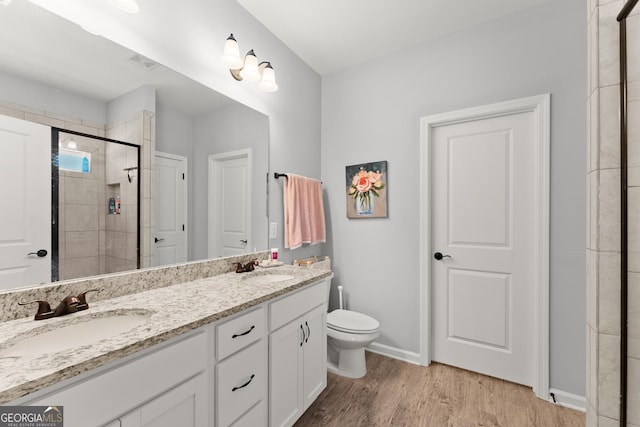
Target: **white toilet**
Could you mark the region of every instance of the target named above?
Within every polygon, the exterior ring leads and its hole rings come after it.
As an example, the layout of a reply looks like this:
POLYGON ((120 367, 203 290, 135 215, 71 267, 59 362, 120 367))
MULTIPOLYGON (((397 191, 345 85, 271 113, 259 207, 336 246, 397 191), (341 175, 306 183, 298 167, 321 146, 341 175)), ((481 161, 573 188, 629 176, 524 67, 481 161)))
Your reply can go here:
POLYGON ((338 375, 351 378, 360 378, 366 374, 366 365, 364 348, 375 340, 379 335, 379 322, 370 316, 357 312, 343 309, 342 296, 342 286, 339 286, 340 308, 327 314, 328 360, 328 370, 338 375))

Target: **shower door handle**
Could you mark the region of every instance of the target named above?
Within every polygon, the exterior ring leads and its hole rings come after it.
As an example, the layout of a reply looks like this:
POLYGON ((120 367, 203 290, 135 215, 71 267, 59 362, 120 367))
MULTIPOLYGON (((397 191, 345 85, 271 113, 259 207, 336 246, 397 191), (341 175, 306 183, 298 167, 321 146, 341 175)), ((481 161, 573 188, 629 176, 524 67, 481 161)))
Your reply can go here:
POLYGON ((43 249, 41 249, 36 252, 31 252, 26 255, 28 256, 32 255, 36 255, 39 257, 44 257, 48 254, 47 250, 43 249))

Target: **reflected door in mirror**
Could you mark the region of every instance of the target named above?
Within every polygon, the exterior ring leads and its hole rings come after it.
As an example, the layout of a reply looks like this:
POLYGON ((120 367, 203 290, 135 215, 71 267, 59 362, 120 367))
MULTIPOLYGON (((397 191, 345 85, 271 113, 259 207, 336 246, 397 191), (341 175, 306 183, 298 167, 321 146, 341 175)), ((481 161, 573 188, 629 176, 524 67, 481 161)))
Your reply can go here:
POLYGON ((174 264, 187 261, 187 233, 186 220, 188 216, 187 209, 187 158, 170 154, 156 152, 156 183, 157 187, 156 202, 156 213, 155 217, 156 227, 154 240, 155 248, 155 261, 157 266, 174 264))
POLYGON ((51 238, 51 184, 50 175, 51 149, 51 131, 49 127, 5 116, 0 116, 0 179, 2 183, 2 192, 3 206, 0 210, 0 289, 7 289, 27 285, 47 282, 51 281, 51 258, 50 254, 51 238))
POLYGON ((210 156, 209 186, 209 234, 209 257, 232 256, 247 253, 251 243, 251 205, 250 201, 251 189, 251 149, 227 153, 223 153, 210 156))

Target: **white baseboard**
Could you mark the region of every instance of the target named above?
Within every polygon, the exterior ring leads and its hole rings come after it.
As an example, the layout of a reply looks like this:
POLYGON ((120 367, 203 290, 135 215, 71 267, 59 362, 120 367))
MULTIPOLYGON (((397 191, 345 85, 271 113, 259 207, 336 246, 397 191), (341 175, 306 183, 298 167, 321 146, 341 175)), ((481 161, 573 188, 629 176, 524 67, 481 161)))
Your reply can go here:
POLYGON ((420 365, 420 355, 417 353, 411 352, 382 344, 376 343, 378 342, 374 342, 367 346, 365 350, 375 353, 392 358, 410 363, 420 365))
MULTIPOLYGON (((583 412, 586 412, 586 397, 555 389, 550 389, 550 395, 552 392, 555 397, 556 402, 555 403, 561 406, 576 410, 583 412)), ((549 397, 549 401, 553 402, 553 398, 549 397)))

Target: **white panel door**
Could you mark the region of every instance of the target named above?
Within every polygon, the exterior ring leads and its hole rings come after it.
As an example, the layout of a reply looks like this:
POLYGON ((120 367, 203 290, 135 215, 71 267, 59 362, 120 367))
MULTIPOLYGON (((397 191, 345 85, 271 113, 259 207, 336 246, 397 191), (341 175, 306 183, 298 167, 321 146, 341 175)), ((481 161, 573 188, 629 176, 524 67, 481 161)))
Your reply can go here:
POLYGON ((50 127, 0 115, 0 180, 2 184, 0 192, 3 207, 0 211, 0 289, 4 289, 51 281, 51 131, 50 127), (48 252, 45 256, 35 255, 41 249, 48 252))
POLYGON ((535 142, 534 115, 528 112, 483 119, 433 128, 433 163, 432 247, 435 253, 432 259, 433 297, 433 360, 526 385, 533 385, 534 377, 532 335, 534 331, 534 257, 536 240, 534 224, 535 202, 535 142), (444 256, 438 261, 437 252, 444 256))
POLYGON ((154 239, 155 243, 155 262, 157 266, 186 262, 188 257, 187 242, 187 229, 186 225, 187 213, 187 159, 184 157, 161 153, 156 153, 156 209, 155 222, 156 226, 154 239))
POLYGON ((209 186, 210 190, 209 203, 209 257, 231 256, 247 253, 250 247, 251 213, 251 168, 250 150, 241 150, 241 151, 210 156, 210 165, 209 186))

